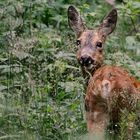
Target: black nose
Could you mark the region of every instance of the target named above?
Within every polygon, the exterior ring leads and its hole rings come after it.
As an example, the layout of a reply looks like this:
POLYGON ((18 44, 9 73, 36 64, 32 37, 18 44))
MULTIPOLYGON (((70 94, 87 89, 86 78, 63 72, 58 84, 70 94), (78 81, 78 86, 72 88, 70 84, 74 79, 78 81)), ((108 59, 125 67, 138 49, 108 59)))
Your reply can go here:
POLYGON ((93 61, 91 57, 89 56, 82 56, 80 59, 80 64, 83 66, 89 66, 92 62, 93 64, 93 61))

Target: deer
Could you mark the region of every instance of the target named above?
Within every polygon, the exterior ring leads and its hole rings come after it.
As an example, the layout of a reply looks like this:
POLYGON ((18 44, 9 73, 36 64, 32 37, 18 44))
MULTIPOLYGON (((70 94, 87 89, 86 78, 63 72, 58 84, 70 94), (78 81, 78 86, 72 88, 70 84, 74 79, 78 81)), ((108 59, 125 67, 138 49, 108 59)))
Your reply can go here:
MULTIPOLYGON (((126 110, 130 112, 136 111, 137 105, 138 100, 139 102, 140 88, 140 82, 135 78, 129 74, 129 72, 123 68, 119 66, 111 65, 107 65, 103 63, 104 58, 104 54, 105 42, 107 38, 114 30, 116 26, 117 20, 117 16, 118 16, 116 8, 112 8, 112 9, 105 17, 99 26, 94 29, 89 29, 86 27, 82 17, 74 6, 68 6, 68 22, 70 27, 74 32, 76 36, 76 44, 78 48, 76 55, 76 57, 81 67, 84 78, 87 76, 88 78, 86 89, 86 93, 84 97, 85 111, 85 116, 87 125, 87 129, 89 133, 94 134, 99 134, 101 138, 99 139, 105 139, 105 132, 111 121, 113 128, 114 132, 118 132, 118 128, 114 127, 120 122, 122 110, 126 110)), ((128 128, 128 133, 132 135, 132 128, 128 128)), ((132 136, 128 136, 128 138, 130 137, 132 136)))

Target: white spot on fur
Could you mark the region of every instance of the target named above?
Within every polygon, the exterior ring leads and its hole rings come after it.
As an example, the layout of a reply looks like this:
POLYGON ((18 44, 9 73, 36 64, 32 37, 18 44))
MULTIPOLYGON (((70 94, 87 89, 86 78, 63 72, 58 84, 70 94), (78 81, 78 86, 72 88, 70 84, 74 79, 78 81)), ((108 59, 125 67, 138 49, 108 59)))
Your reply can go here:
POLYGON ((103 80, 102 83, 102 93, 101 94, 103 98, 107 98, 108 97, 111 90, 111 85, 110 81, 106 80, 103 80))
POLYGON ((93 113, 94 120, 96 120, 100 112, 96 111, 93 113))

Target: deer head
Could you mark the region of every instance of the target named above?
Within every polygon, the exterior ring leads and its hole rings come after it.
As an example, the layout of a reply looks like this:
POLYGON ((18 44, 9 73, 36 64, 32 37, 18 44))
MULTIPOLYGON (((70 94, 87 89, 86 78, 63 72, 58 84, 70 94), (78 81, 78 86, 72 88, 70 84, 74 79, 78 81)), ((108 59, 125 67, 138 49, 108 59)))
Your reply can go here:
POLYGON ((77 59, 82 68, 83 72, 85 73, 89 73, 93 74, 95 70, 99 68, 102 65, 103 61, 103 53, 105 41, 107 36, 112 33, 116 26, 117 18, 117 13, 116 9, 112 9, 107 15, 99 26, 95 29, 91 30, 87 29, 79 13, 74 6, 69 6, 68 11, 68 19, 69 25, 71 28, 75 33, 77 37, 76 45, 77 45, 79 49, 78 48, 77 55, 77 59))

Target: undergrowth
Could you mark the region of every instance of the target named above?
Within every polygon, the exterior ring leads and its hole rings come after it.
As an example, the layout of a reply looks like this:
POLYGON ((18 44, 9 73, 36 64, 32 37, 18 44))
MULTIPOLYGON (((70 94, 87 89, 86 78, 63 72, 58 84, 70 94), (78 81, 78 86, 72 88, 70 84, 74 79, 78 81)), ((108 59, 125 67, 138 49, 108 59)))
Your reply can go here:
MULTIPOLYGON (((37 140, 45 139, 48 140, 63 140, 78 139, 76 138, 83 139, 88 137, 84 114, 83 95, 85 94, 84 87, 84 80, 82 76, 80 68, 76 60, 75 36, 68 26, 67 17, 67 7, 72 4, 78 8, 85 19, 88 27, 93 28, 99 24, 99 22, 111 8, 106 2, 94 0, 95 1, 85 0, 78 1, 70 0, 51 0, 36 0, 32 1, 24 0, 1 0, 0 3, 0 79, 0 139, 15 140, 37 140)), ((120 65, 127 69, 131 74, 140 79, 140 35, 139 30, 140 20, 140 2, 137 0, 125 0, 125 5, 118 0, 116 3, 117 10, 118 8, 119 17, 116 30, 108 39, 105 50, 105 63, 116 65, 120 65)), ((135 140, 140 139, 140 129, 137 127, 135 134, 135 140)), ((122 121, 122 128, 126 125, 122 121)))

